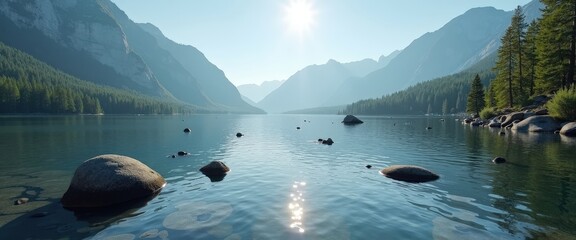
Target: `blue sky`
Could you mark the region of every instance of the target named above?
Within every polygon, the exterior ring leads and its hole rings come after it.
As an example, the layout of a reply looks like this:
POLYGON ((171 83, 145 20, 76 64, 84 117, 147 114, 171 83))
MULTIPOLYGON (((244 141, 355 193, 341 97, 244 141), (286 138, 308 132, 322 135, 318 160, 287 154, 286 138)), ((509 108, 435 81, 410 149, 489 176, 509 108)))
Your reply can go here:
POLYGON ((471 8, 489 6, 508 11, 513 10, 516 6, 526 4, 530 0, 339 0, 158 0, 112 0, 135 22, 149 22, 160 28, 167 37, 178 43, 195 46, 213 63, 224 71, 229 80, 236 85, 286 79, 300 69, 313 64, 322 64, 332 59, 342 62, 358 61, 367 58, 377 59, 381 56, 406 47, 415 39, 427 32, 432 32, 440 28, 450 20, 471 8))

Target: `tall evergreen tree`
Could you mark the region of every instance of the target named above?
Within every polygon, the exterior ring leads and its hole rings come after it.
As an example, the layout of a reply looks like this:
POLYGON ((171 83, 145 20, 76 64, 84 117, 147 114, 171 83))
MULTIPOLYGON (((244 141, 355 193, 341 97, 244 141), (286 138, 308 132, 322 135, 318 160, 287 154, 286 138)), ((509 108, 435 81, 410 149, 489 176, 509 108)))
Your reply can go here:
POLYGON ((513 107, 515 103, 514 101, 513 88, 514 57, 513 44, 513 30, 509 27, 501 39, 502 44, 498 51, 498 57, 495 68, 496 74, 496 78, 490 83, 495 85, 492 89, 496 89, 494 93, 498 107, 513 107))
POLYGON ((576 1, 572 0, 540 0, 545 6, 540 23, 540 29, 537 36, 536 51, 538 60, 536 71, 537 76, 536 87, 537 93, 545 93, 555 91, 563 87, 567 87, 574 83, 574 73, 576 66, 576 1))
POLYGON ((536 69, 537 62, 536 47, 537 43, 536 38, 539 31, 539 21, 533 20, 529 25, 526 32, 525 39, 525 48, 524 46, 525 58, 524 64, 526 71, 526 79, 528 90, 528 95, 531 96, 535 94, 536 69))
POLYGON ((479 112, 484 108, 485 104, 485 100, 484 91, 482 83, 478 74, 477 74, 473 80, 471 86, 470 91, 468 95, 467 102, 467 110, 465 110, 469 113, 474 113, 475 115, 479 115, 479 112))
POLYGON ((515 99, 518 104, 522 104, 528 99, 527 86, 523 69, 525 50, 525 38, 527 25, 525 22, 525 17, 522 10, 521 6, 518 6, 515 10, 514 14, 512 18, 510 28, 513 36, 511 39, 513 48, 514 56, 514 61, 513 88, 513 94, 515 99))

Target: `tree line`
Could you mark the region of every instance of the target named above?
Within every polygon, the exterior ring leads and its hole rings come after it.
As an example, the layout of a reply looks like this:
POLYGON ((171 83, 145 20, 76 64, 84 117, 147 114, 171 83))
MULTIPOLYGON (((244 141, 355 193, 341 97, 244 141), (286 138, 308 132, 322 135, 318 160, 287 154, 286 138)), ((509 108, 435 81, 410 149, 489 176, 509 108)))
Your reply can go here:
POLYGON ((499 108, 508 107, 512 108, 525 106, 530 104, 530 98, 534 96, 554 93, 561 89, 569 87, 574 84, 574 73, 576 65, 576 1, 564 1, 540 0, 546 6, 542 11, 542 17, 527 24, 521 7, 517 7, 512 17, 510 25, 501 39, 501 46, 498 50, 498 59, 494 69, 496 77, 486 90, 486 106, 499 108))
POLYGON ((8 46, 0 42, 0 113, 38 113, 61 114, 99 114, 103 113, 116 114, 167 114, 191 112, 195 110, 192 106, 186 106, 169 100, 157 99, 134 92, 100 85, 78 79, 57 70, 46 64, 35 59, 31 56, 8 46))

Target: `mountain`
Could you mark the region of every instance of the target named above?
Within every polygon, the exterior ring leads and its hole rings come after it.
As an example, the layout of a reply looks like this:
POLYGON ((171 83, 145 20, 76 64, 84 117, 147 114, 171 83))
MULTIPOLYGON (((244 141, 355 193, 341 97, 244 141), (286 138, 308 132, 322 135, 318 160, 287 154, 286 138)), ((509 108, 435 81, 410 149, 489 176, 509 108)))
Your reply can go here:
MULTIPOLYGON (((379 67, 374 67, 374 60, 364 60, 357 63, 364 63, 365 69, 373 68, 373 71, 361 76, 347 78, 337 86, 332 86, 327 89, 325 85, 308 83, 307 86, 318 87, 315 92, 322 92, 323 100, 310 101, 306 96, 308 103, 303 109, 332 106, 351 103, 361 99, 376 98, 395 92, 424 81, 453 74, 469 68, 482 61, 495 53, 500 45, 500 39, 510 22, 512 11, 507 12, 490 7, 474 8, 453 19, 436 31, 427 33, 416 39, 404 49, 382 57, 378 61, 379 67)), ((523 7, 527 23, 541 15, 540 9, 544 7, 538 0, 534 0, 523 7)), ((286 83, 275 91, 281 92, 288 91, 283 89, 292 79, 288 79, 286 83)), ((292 93, 284 93, 285 96, 298 96, 299 92, 294 89, 292 93)), ((354 68, 354 63, 347 66, 348 72, 354 72, 354 68)), ((307 80, 321 82, 327 80, 316 78, 311 78, 307 80)), ((274 108, 269 102, 267 106, 257 105, 269 109, 274 108)), ((335 81, 331 84, 339 84, 335 81)), ((268 96, 273 96, 274 92, 268 96)))
POLYGON ((428 113, 431 114, 453 114, 465 112, 467 95, 470 90, 470 84, 476 75, 478 74, 484 86, 488 86, 490 81, 494 79, 495 75, 492 70, 495 65, 497 54, 495 52, 490 54, 480 61, 468 68, 460 72, 450 75, 431 80, 418 83, 403 90, 378 98, 361 100, 348 105, 337 113, 342 114, 369 115, 419 115, 428 113))
POLYGON ((318 109, 331 106, 347 104, 348 102, 343 101, 339 98, 334 96, 335 93, 344 82, 360 78, 373 71, 386 66, 400 51, 395 51, 389 55, 380 57, 378 62, 372 59, 366 59, 358 61, 346 63, 341 63, 334 60, 329 60, 326 64, 320 65, 312 65, 305 68, 290 77, 280 86, 258 102, 256 106, 264 109, 269 112, 285 112, 304 109, 318 109))
POLYGON ((269 94, 263 99, 257 103, 257 107, 261 108, 271 113, 279 113, 293 110, 316 107, 320 106, 324 106, 326 100, 330 97, 334 90, 346 80, 354 76, 344 65, 334 60, 329 60, 326 64, 309 66, 299 71, 286 80, 280 87, 269 94))
MULTIPOLYGON (((145 24, 138 24, 142 29, 152 35, 156 40, 159 46, 166 51, 189 73, 197 80, 201 91, 204 94, 215 104, 233 111, 236 109, 243 109, 251 111, 259 111, 251 105, 243 101, 241 95, 238 90, 226 77, 224 72, 216 66, 207 60, 203 53, 194 47, 187 45, 179 44, 165 37, 159 29, 150 23, 145 24)), ((189 95, 189 92, 183 91, 183 94, 189 95)))
POLYGON ((108 0, 97 0, 91 1, 73 0, 63 1, 33 0, 24 2, 15 0, 1 0, 0 5, 0 40, 8 45, 25 52, 44 62, 78 78, 105 85, 138 92, 154 97, 159 97, 197 106, 219 112, 247 112, 256 113, 262 111, 244 102, 237 90, 225 77, 221 70, 209 63, 199 51, 193 47, 175 44, 160 34, 151 34, 150 29, 132 22, 125 13, 108 0))
POLYGON ((237 88, 242 95, 248 98, 252 101, 254 102, 258 102, 261 100, 271 92, 276 89, 284 83, 284 80, 274 80, 270 81, 266 81, 261 83, 260 85, 256 84, 245 84, 237 86, 237 88))
MULTIPOLYGON (((453 19, 436 31, 427 33, 415 40, 392 60, 387 66, 371 73, 361 79, 353 81, 347 81, 335 95, 340 96, 347 96, 350 102, 361 99, 377 97, 403 89, 420 82, 456 73, 465 69, 480 61, 496 51, 500 45, 500 39, 510 22, 512 11, 507 12, 490 7, 474 8, 453 19)), ((539 1, 534 0, 524 7, 527 23, 541 15, 540 10, 543 6, 539 1)))

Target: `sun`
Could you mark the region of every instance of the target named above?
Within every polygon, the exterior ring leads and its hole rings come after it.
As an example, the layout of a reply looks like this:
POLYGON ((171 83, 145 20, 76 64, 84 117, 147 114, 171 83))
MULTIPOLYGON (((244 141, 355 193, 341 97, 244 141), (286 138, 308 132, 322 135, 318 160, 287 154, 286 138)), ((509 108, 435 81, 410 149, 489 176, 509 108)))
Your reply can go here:
POLYGON ((313 7, 312 3, 307 0, 291 0, 289 4, 283 8, 285 14, 284 19, 288 26, 290 31, 303 35, 305 33, 310 31, 312 27, 315 22, 315 18, 316 12, 313 7))

